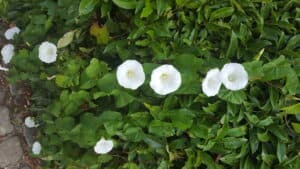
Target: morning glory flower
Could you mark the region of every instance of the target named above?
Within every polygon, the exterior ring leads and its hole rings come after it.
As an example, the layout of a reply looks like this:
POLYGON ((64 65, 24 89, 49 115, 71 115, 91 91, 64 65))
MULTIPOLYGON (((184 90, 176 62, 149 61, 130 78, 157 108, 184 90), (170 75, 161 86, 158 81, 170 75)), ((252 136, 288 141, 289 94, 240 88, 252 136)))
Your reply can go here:
POLYGON ((165 64, 167 65, 165 65, 159 66, 159 67, 153 70, 151 75, 150 86, 155 92, 156 93, 160 95, 166 95, 175 91, 180 87, 182 82, 180 73, 174 66, 165 64))
POLYGON ((101 138, 96 144, 94 147, 94 151, 98 154, 106 154, 112 150, 113 146, 113 141, 111 140, 106 140, 103 138, 101 138))
POLYGON ((127 60, 118 66, 116 75, 117 77, 118 84, 125 88, 134 90, 141 86, 144 83, 145 79, 145 74, 142 66, 138 61, 134 60, 127 60))
POLYGON ((218 94, 219 91, 222 84, 221 78, 220 76, 220 72, 218 68, 214 68, 216 69, 212 69, 207 72, 206 76, 202 82, 202 90, 204 93, 205 94, 210 97, 210 96, 214 96, 218 94))
POLYGON ((20 33, 20 29, 19 28, 15 26, 16 27, 14 27, 7 29, 5 33, 4 34, 5 38, 8 40, 12 40, 13 39, 15 35, 20 33))
POLYGON ((3 47, 1 50, 2 59, 4 64, 8 64, 11 60, 15 53, 14 50, 14 48, 15 50, 14 45, 10 44, 8 44, 4 46, 3 47))
POLYGON ((41 144, 37 141, 35 141, 32 146, 32 153, 35 155, 39 155, 42 149, 41 144))
POLYGON ((229 63, 224 65, 221 71, 221 76, 222 82, 227 89, 235 91, 245 88, 248 82, 248 74, 242 64, 236 63, 229 63))
POLYGON ((55 44, 51 43, 46 41, 47 42, 43 42, 39 47, 39 59, 43 62, 48 63, 52 63, 56 61, 57 55, 57 48, 55 44))
POLYGON ((0 66, 0 70, 3 71, 8 71, 10 69, 0 66))
POLYGON ((26 127, 31 128, 38 127, 39 125, 35 123, 35 121, 33 117, 26 117, 24 122, 26 127))

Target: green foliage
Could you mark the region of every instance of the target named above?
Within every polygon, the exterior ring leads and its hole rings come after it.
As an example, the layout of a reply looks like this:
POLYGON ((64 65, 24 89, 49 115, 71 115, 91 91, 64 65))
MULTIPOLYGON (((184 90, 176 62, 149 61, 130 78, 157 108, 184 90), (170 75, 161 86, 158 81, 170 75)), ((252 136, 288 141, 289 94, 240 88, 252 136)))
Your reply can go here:
POLYGON ((299 0, 293 0, 209 0, 48 0, 0 0, 0 8, 1 20, 14 23, 23 30, 13 42, 16 47, 16 53, 11 62, 9 77, 11 83, 26 81, 33 91, 30 110, 36 114, 40 124, 38 137, 43 147, 41 157, 45 162, 43 168, 61 168, 152 169, 182 168, 187 169, 200 168, 219 169, 232 168, 251 169, 255 168, 268 169, 291 169, 300 168, 300 136, 299 98, 300 94, 299 78, 300 74, 300 34, 299 29, 300 19, 299 0), (244 90, 232 91, 222 88, 217 96, 209 98, 205 96, 201 90, 201 83, 206 72, 212 68, 220 68, 227 62, 238 62, 244 65, 249 75, 249 84, 244 90), (173 64, 181 72, 183 84, 179 90, 167 96, 157 96, 148 85, 152 69, 163 63, 173 64), (124 89, 118 85, 115 73, 117 66, 127 59, 136 59, 142 63, 146 74, 146 83, 136 91, 124 89), (43 64, 38 57, 38 47, 42 41, 49 41, 59 45, 57 62, 50 64, 43 64), (109 154, 97 155, 92 148, 101 137, 114 140, 114 148, 109 154))

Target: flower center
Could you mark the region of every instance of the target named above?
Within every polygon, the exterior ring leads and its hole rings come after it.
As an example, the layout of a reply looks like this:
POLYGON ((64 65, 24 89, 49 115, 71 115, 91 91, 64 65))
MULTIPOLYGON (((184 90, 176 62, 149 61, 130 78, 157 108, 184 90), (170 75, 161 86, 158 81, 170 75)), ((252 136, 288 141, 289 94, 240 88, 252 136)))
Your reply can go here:
POLYGON ((131 70, 128 70, 126 73, 126 74, 128 78, 132 78, 133 77, 135 73, 131 70))
POLYGON ((50 48, 47 49, 47 54, 49 55, 53 55, 54 53, 54 51, 50 48))
POLYGON ((231 74, 228 76, 228 80, 231 82, 232 82, 236 81, 237 77, 233 74, 231 74))
POLYGON ((161 81, 162 79, 163 81, 168 79, 168 74, 164 73, 162 73, 160 77, 161 81))

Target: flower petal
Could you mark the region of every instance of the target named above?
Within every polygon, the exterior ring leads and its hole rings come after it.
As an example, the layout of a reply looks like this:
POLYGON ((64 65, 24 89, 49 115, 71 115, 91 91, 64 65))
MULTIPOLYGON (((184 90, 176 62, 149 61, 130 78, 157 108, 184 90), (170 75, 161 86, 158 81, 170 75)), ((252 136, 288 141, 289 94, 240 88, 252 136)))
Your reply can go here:
POLYGON ((42 149, 41 144, 37 141, 35 141, 32 146, 32 153, 35 155, 39 155, 42 149))
POLYGON ((109 140, 105 140, 104 138, 101 138, 100 141, 98 141, 94 147, 94 151, 98 154, 106 154, 112 150, 113 146, 113 141, 109 140))
POLYGON ((2 59, 4 64, 8 64, 11 60, 15 53, 14 52, 14 45, 10 44, 8 44, 4 46, 3 47, 1 50, 2 59))
POLYGON ((14 27, 7 29, 5 33, 4 34, 5 38, 8 40, 12 40, 13 39, 15 35, 20 33, 20 29, 17 27, 14 27))
POLYGON ((181 82, 182 82, 180 73, 174 66, 170 65, 162 65, 152 71, 150 83, 150 87, 155 91, 155 93, 162 95, 166 95, 175 91, 181 86, 181 82))
POLYGON ((135 90, 143 84, 145 80, 145 74, 143 68, 143 67, 138 61, 134 60, 127 60, 118 66, 116 76, 117 74, 117 80, 120 86, 124 87, 125 88, 135 90))
POLYGON ((47 42, 43 42, 39 47, 39 58, 42 62, 49 63, 47 64, 55 62, 57 58, 57 46, 56 48, 55 44, 51 43, 46 41, 47 42))
POLYGON ((216 68, 208 71, 205 78, 203 79, 202 84, 202 89, 204 93, 205 94, 210 97, 210 96, 214 96, 217 95, 220 89, 222 83, 220 75, 220 72, 218 68, 216 68))
POLYGON ((35 123, 35 122, 34 118, 29 116, 30 117, 26 117, 24 123, 26 127, 31 128, 38 127, 39 125, 35 123))
POLYGON ((235 91, 238 90, 245 88, 248 82, 248 74, 242 64, 236 63, 229 63, 224 65, 221 71, 221 76, 222 82, 227 89, 235 91))

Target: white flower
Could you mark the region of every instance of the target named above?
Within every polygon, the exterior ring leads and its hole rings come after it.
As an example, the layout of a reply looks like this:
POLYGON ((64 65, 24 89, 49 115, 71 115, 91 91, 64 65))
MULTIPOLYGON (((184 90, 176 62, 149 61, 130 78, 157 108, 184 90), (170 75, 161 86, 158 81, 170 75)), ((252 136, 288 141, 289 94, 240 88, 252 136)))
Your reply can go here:
POLYGON ((4 35, 7 40, 12 40, 14 38, 15 34, 19 34, 20 33, 20 29, 17 27, 13 27, 8 29, 7 29, 4 35))
POLYGON ((8 64, 11 60, 15 53, 14 52, 14 45, 10 44, 8 44, 4 46, 3 47, 1 51, 2 59, 4 64, 8 64))
POLYGON ((118 82, 122 87, 134 90, 141 86, 144 83, 145 79, 145 74, 142 66, 138 61, 134 60, 127 60, 117 67, 117 80, 118 82))
POLYGON ((24 122, 26 127, 31 128, 38 127, 39 125, 35 123, 35 121, 33 117, 26 117, 24 122))
POLYGON ((202 89, 205 94, 210 97, 210 96, 214 96, 217 95, 219 91, 222 84, 221 78, 220 76, 220 72, 218 68, 214 68, 216 69, 212 69, 207 72, 206 76, 202 82, 202 89))
POLYGON ((153 70, 151 75, 150 86, 157 94, 164 95, 171 93, 177 90, 181 85, 182 80, 181 79, 181 75, 180 73, 174 66, 165 64, 167 65, 165 65, 159 66, 159 67, 153 70))
POLYGON ((52 63, 56 61, 57 55, 57 48, 55 44, 51 43, 46 41, 47 42, 43 42, 39 47, 39 59, 43 62, 48 63, 52 63))
POLYGON ((10 69, 0 66, 0 70, 3 71, 8 71, 10 69))
POLYGON ((42 149, 41 144, 37 141, 35 141, 32 146, 32 153, 35 155, 39 155, 42 149))
POLYGON ((94 147, 94 151, 98 154, 106 154, 112 150, 113 146, 113 141, 109 140, 105 140, 104 138, 101 138, 96 144, 94 147))
POLYGON ((221 71, 221 76, 222 82, 227 89, 235 91, 238 90, 245 88, 248 82, 248 74, 244 68, 243 65, 236 63, 229 63, 224 65, 221 71))

